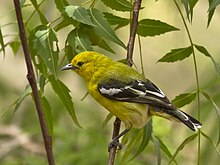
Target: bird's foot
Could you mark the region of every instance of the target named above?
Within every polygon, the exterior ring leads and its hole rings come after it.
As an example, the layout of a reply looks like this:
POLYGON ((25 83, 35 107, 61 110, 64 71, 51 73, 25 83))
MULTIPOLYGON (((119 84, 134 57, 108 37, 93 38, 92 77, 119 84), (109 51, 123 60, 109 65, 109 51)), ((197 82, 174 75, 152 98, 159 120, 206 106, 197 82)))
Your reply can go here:
POLYGON ((110 152, 111 148, 115 147, 119 150, 123 149, 122 148, 122 144, 118 142, 120 141, 116 140, 113 140, 109 143, 108 148, 108 152, 110 152))

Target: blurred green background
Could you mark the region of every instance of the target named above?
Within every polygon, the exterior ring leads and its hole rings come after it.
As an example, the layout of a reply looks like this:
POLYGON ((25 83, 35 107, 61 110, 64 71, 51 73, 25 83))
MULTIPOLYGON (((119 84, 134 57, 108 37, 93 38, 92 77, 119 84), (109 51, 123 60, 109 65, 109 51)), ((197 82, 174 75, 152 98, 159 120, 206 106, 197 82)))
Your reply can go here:
MULTIPOLYGON (((58 98, 52 91, 48 85, 45 90, 45 95, 51 103, 53 116, 54 128, 54 135, 53 148, 56 164, 61 165, 65 165, 106 164, 108 158, 107 145, 111 138, 113 118, 105 127, 103 124, 108 112, 101 107, 89 95, 82 101, 80 101, 87 91, 85 85, 79 76, 71 72, 61 72, 57 75, 71 90, 71 92, 77 117, 84 129, 81 129, 76 126, 58 98)), ((23 53, 20 48, 15 57, 10 47, 7 47, 5 57, 1 52, 0 69, 0 165, 42 165, 47 164, 41 133, 33 101, 30 96, 23 101, 19 108, 15 113, 13 104, 20 96, 28 83, 26 77, 26 67, 24 62, 23 53)), ((161 20, 175 26, 182 30, 155 37, 141 38, 144 63, 145 75, 162 89, 171 100, 179 94, 196 90, 196 83, 192 56, 184 61, 171 64, 157 62, 164 54, 168 53, 171 49, 188 46, 189 42, 180 17, 173 3, 169 1, 160 1, 156 2, 152 1, 143 1, 143 5, 147 8, 140 14, 140 18, 149 18, 161 20)), ((188 26, 194 42, 206 47, 218 63, 220 62, 220 50, 219 46, 220 34, 220 10, 217 9, 210 26, 207 29, 207 17, 208 1, 203 0, 198 2, 194 10, 193 23, 188 26)), ((161 139, 168 147, 171 153, 174 153, 176 149, 184 139, 193 133, 183 125, 158 118, 153 118, 153 124, 154 134, 161 139)), ((199 79, 202 89, 209 93, 217 105, 220 106, 220 82, 211 60, 197 52, 196 54, 198 65, 199 79)), ((12 1, 1 0, 0 11, 0 26, 6 42, 10 41, 16 37, 18 32, 15 17, 14 7, 12 1)), ((202 95, 201 100, 201 121, 203 125, 202 131, 209 135, 215 144, 219 133, 219 121, 212 105, 202 95)), ((220 159, 213 145, 206 138, 201 138, 201 164, 204 165, 208 164, 213 165, 218 164, 220 159)), ((195 165, 197 161, 197 140, 194 140, 184 147, 176 159, 179 164, 195 165)), ((156 164, 156 156, 154 145, 150 142, 146 149, 135 159, 125 163, 131 165, 141 165, 145 164, 152 165, 156 164)), ((60 16, 53 2, 48 1, 43 4, 40 9, 44 12, 47 18, 52 20, 60 16)), ((197 118, 197 101, 196 100, 182 109, 188 113, 197 118)), ((126 54, 125 50, 112 46, 118 54, 105 54, 116 60, 125 58, 126 54)), ((116 32, 123 42, 127 44, 129 33, 128 27, 120 29, 116 32)), ((58 32, 59 44, 60 48, 64 48, 65 36, 70 27, 58 32)), ((136 45, 134 54, 134 60, 138 70, 140 71, 139 47, 136 45)), ((24 21, 33 10, 32 6, 23 8, 24 21)), ((162 164, 168 164, 169 158, 162 153, 162 164)), ((38 22, 33 19, 27 28, 33 28, 38 22)), ((116 164, 120 164, 120 157, 123 153, 123 148, 119 153, 116 164)), ((109 10, 100 3, 99 7, 103 10, 109 10)), ((105 53, 105 51, 97 48, 96 50, 105 53)), ((79 3, 79 1, 74 1, 73 4, 79 3)), ((26 4, 31 4, 27 0, 26 4)), ((124 12, 120 15, 126 15, 124 12)))

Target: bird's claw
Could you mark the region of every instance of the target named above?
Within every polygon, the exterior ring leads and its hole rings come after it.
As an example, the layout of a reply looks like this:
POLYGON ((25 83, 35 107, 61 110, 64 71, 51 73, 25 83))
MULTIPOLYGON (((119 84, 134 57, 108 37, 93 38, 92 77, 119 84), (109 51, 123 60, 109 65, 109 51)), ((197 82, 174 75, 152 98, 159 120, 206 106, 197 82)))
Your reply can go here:
POLYGON ((115 141, 113 139, 113 141, 109 143, 108 148, 108 152, 110 152, 111 148, 116 147, 119 151, 120 150, 122 149, 122 144, 117 141, 119 140, 115 141), (117 148, 117 147, 118 147, 119 148, 117 148))

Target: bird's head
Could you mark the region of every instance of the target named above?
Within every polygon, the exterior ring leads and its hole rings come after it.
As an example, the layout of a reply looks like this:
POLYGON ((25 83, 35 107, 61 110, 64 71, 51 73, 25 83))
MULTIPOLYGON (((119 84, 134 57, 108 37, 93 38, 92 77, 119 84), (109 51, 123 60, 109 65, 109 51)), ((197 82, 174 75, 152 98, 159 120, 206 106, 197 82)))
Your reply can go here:
POLYGON ((62 68, 60 69, 63 70, 73 70, 79 74, 82 77, 86 80, 90 79, 91 76, 101 68, 106 67, 106 65, 107 65, 113 61, 106 56, 101 54, 100 54, 96 52, 87 51, 76 55, 72 60, 71 63, 68 64, 62 68))

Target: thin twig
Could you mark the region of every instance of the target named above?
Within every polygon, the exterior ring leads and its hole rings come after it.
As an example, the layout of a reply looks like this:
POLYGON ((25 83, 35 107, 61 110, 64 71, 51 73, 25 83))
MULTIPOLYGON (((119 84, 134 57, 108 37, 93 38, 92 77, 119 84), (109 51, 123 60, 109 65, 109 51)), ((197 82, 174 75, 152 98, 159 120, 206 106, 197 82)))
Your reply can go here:
MULTIPOLYGON (((135 38, 137 29, 138 21, 139 12, 141 5, 141 0, 134 0, 134 6, 133 10, 131 26, 130 31, 129 41, 127 47, 127 57, 128 65, 131 66, 132 66, 133 62, 133 54, 135 38)), ((121 123, 120 119, 116 118, 114 124, 113 134, 112 139, 118 135, 119 135, 120 127, 121 123)), ((113 147, 112 149, 111 147, 109 154, 108 165, 113 165, 114 163, 117 147, 113 147)))
POLYGON ((34 74, 33 65, 32 65, 30 56, 28 46, 23 20, 21 11, 20 4, 19 0, 14 0, 14 4, 17 18, 19 30, 19 33, 24 54, 27 70, 27 76, 26 76, 32 89, 33 95, 34 100, 37 112, 40 125, 44 141, 44 144, 47 155, 47 157, 49 165, 53 165, 55 164, 52 149, 52 140, 48 132, 45 119, 43 112, 42 105, 40 99, 36 82, 36 79, 34 74))
MULTIPOLYGON (((190 34, 189 29, 184 18, 183 13, 182 13, 180 8, 176 0, 174 0, 174 2, 179 12, 185 28, 189 39, 192 50, 193 59, 194 65, 195 74, 197 90, 197 96, 198 112, 198 119, 200 122, 200 115, 201 117, 200 113, 201 109, 200 92, 200 86, 198 73, 198 69, 197 65, 195 52, 194 50, 194 46, 191 35, 190 34)), ((201 154, 201 133, 199 128, 198 133, 198 147, 197 151, 198 149, 197 158, 197 165, 200 165, 201 164, 200 160, 201 154)))
MULTIPOLYGON (((112 139, 118 135, 119 135, 121 123, 121 120, 120 119, 116 117, 115 122, 114 120, 114 125, 112 139)), ((116 152, 117 148, 116 146, 112 148, 111 148, 109 152, 108 165, 113 165, 114 163, 116 152)))
POLYGON ((130 33, 129 41, 127 47, 127 55, 128 65, 131 66, 132 66, 133 62, 133 55, 134 45, 137 28, 138 22, 139 11, 141 6, 141 0, 135 0, 134 3, 134 5, 132 19, 130 33))

